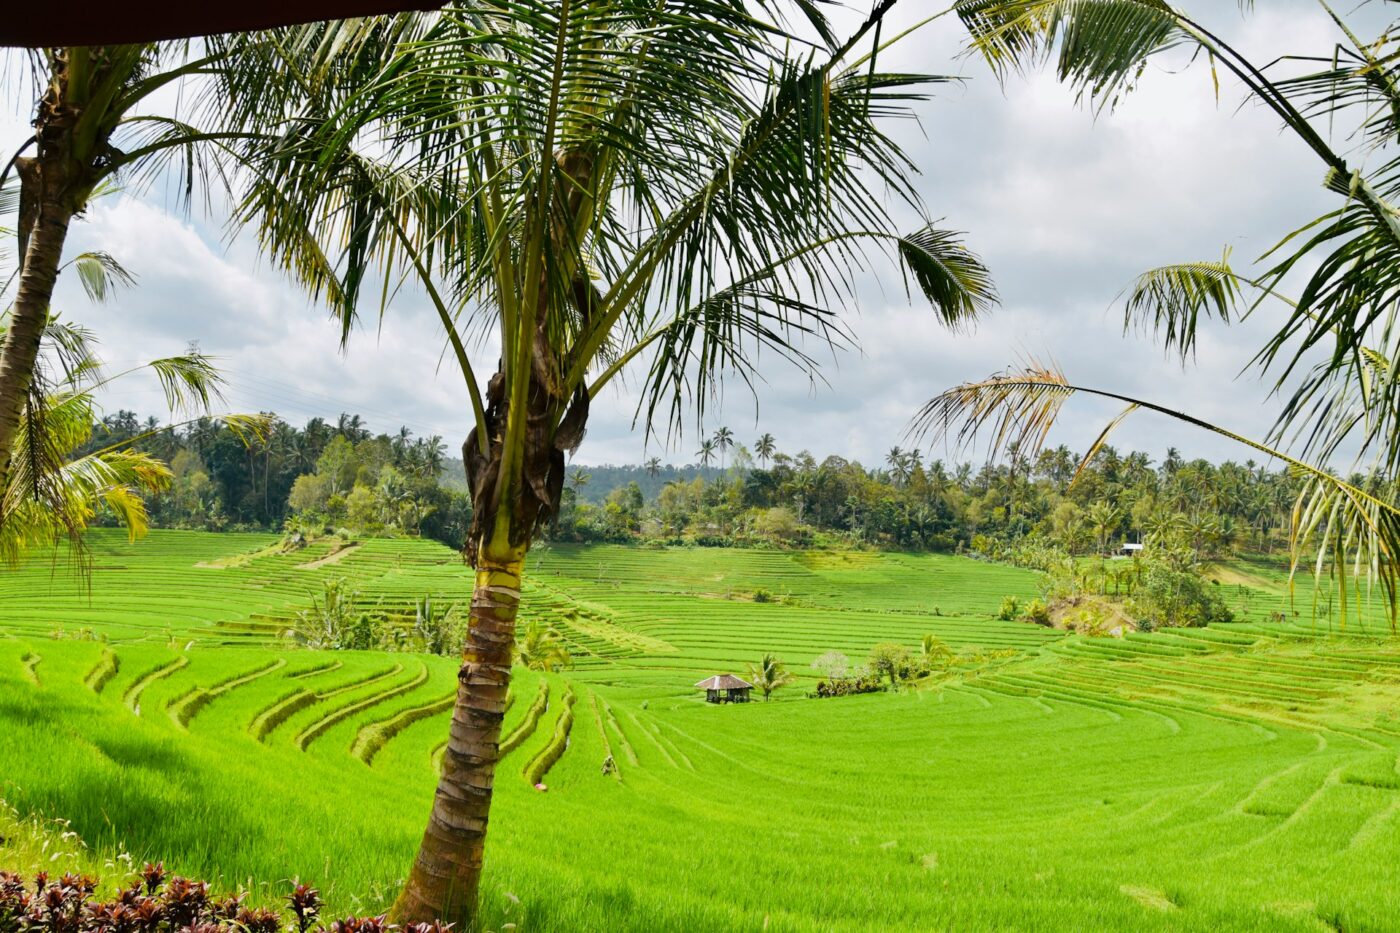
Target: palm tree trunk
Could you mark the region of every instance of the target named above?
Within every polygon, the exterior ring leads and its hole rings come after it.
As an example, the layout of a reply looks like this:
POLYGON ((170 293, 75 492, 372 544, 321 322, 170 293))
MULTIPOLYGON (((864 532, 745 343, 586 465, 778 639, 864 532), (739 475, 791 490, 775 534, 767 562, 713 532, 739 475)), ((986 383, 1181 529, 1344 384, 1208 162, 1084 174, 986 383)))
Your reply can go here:
MULTIPOLYGON (((24 247, 19 285, 0 353, 0 492, 7 488, 14 443, 31 385, 69 225, 73 215, 65 200, 51 189, 62 186, 44 185, 30 229, 21 229, 21 240, 24 247)), ((31 164, 22 169, 22 185, 27 188, 39 181, 39 173, 48 167, 31 164)), ((22 215, 21 228, 26 223, 22 215)))
POLYGON ((500 734, 510 677, 521 581, 527 547, 506 544, 499 535, 479 555, 466 644, 458 677, 459 686, 440 778, 427 828, 407 883, 391 913, 396 923, 408 924, 440 920, 456 923, 461 930, 470 930, 477 902, 500 734))

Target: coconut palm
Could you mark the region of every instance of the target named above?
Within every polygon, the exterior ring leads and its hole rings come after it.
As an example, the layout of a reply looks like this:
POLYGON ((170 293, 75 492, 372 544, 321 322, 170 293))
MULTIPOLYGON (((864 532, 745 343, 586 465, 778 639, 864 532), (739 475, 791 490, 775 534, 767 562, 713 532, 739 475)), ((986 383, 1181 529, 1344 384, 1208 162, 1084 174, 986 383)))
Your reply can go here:
POLYGON ((241 37, 216 44, 172 43, 38 49, 13 59, 12 86, 35 130, 0 172, 0 191, 4 190, 12 169, 19 180, 16 287, 9 324, 0 351, 0 488, 5 485, 27 392, 31 384, 55 283, 64 267, 63 254, 70 224, 99 192, 120 181, 140 182, 168 170, 176 174, 185 197, 193 194, 195 183, 210 180, 226 184, 228 169, 271 139, 280 113, 266 102, 281 86, 279 72, 269 66, 263 39, 241 37))
POLYGON ((644 468, 648 475, 653 478, 657 477, 661 471, 661 462, 658 457, 651 457, 644 463, 644 468))
POLYGON ((734 436, 732 431, 728 428, 722 426, 715 431, 713 439, 716 447, 719 452, 721 460, 721 468, 724 468, 726 455, 728 451, 734 444, 734 436))
POLYGON ((794 682, 794 676, 786 670, 784 662, 772 653, 765 653, 758 665, 749 664, 748 676, 754 686, 761 691, 766 701, 770 700, 772 692, 794 682))
POLYGON ((818 363, 802 346, 850 343, 852 336, 832 308, 846 305, 855 275, 881 250, 901 263, 911 287, 950 325, 967 320, 995 303, 989 275, 955 235, 930 225, 902 236, 890 217, 895 201, 924 214, 911 185, 911 166, 884 126, 922 94, 929 77, 881 72, 871 44, 895 0, 883 0, 843 38, 812 0, 786 4, 818 32, 821 53, 795 55, 792 31, 769 21, 771 6, 737 0, 517 0, 509 5, 463 0, 440 15, 308 28, 279 46, 307 94, 243 204, 272 259, 327 299, 347 330, 354 325, 359 283, 384 270, 413 277, 432 305, 469 394, 472 427, 463 450, 474 505, 465 553, 478 574, 457 703, 428 830, 393 916, 401 923, 442 919, 471 924, 480 875, 522 574, 533 533, 558 509, 566 454, 581 443, 591 400, 633 366, 642 378, 639 418, 648 429, 676 430, 690 401, 699 420, 726 374, 752 381, 761 350, 811 372, 818 363), (465 348, 473 333, 497 335, 501 354, 495 374, 482 380, 465 348))
POLYGON ((1097 546, 1100 553, 1106 552, 1108 548, 1108 542, 1121 523, 1123 517, 1122 512, 1107 501, 1098 501, 1091 505, 1085 516, 1091 530, 1095 533, 1097 546))
MULTIPOLYGON (((159 424, 118 444, 80 454, 92 441, 94 425, 99 421, 96 394, 117 380, 138 372, 153 372, 162 384, 172 408, 207 404, 216 394, 221 380, 208 359, 196 353, 154 361, 116 374, 104 374, 92 333, 50 317, 41 335, 41 347, 35 358, 35 377, 21 413, 14 440, 15 460, 0 495, 0 563, 15 564, 33 547, 50 546, 65 538, 77 557, 84 557, 83 534, 94 516, 105 510, 126 527, 132 540, 144 535, 148 525, 142 494, 166 489, 172 476, 167 466, 150 455, 130 448, 164 430, 159 424)), ((232 416, 229 423, 246 431, 258 431, 261 421, 232 416)), ((0 314, 0 337, 5 334, 12 318, 0 314)))
POLYGON ((717 446, 712 439, 707 438, 702 440, 700 448, 695 454, 703 466, 710 466, 717 455, 717 446))
POLYGON ((754 451, 755 455, 766 470, 766 468, 776 452, 776 445, 774 437, 769 433, 765 433, 756 440, 754 447, 754 451))

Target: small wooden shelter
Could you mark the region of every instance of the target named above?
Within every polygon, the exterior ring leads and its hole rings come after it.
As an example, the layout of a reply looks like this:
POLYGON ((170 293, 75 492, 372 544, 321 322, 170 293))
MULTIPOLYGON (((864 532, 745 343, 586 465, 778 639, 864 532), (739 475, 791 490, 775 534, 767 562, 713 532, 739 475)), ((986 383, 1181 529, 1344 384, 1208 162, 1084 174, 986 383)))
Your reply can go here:
POLYGON ((696 683, 695 688, 706 690, 706 701, 713 703, 736 703, 749 702, 749 695, 752 685, 731 674, 716 675, 696 683))

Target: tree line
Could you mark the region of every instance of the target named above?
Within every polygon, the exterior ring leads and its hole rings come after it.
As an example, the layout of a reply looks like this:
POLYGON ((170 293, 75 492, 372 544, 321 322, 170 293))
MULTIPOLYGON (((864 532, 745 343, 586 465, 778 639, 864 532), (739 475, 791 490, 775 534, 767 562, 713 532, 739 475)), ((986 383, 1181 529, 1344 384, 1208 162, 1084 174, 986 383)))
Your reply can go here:
POLYGON ((439 436, 416 437, 405 427, 391 434, 370 432, 360 415, 343 413, 333 421, 314 416, 301 429, 269 414, 264 429, 251 435, 217 418, 200 418, 183 427, 163 427, 154 417, 143 420, 133 411, 121 410, 99 421, 87 446, 97 449, 125 443, 168 464, 172 475, 166 488, 147 494, 148 519, 154 527, 212 530, 260 530, 350 528, 357 532, 421 535, 461 548, 470 518, 470 499, 463 491, 440 482, 447 463, 445 446, 439 436))
POLYGON ((953 463, 895 446, 875 468, 833 454, 820 461, 807 450, 793 455, 776 449, 767 433, 750 448, 736 444, 733 468, 704 475, 684 475, 703 468, 662 467, 656 459, 640 466, 573 469, 565 486, 559 522, 546 532, 553 540, 587 542, 655 541, 673 544, 803 546, 826 544, 879 546, 914 550, 973 551, 995 557, 1027 540, 1043 540, 1073 555, 1105 553, 1132 542, 1165 550, 1188 549, 1203 560, 1244 552, 1270 553, 1287 547, 1294 502, 1304 481, 1287 469, 1255 462, 1187 460, 1173 447, 1158 464, 1144 451, 1121 452, 1106 444, 1080 470, 1081 456, 1062 445, 1027 458, 1013 449, 996 464, 953 463), (644 489, 667 473, 671 474, 651 496, 644 489), (604 475, 614 483, 600 496, 597 479, 604 475), (750 450, 766 450, 760 466, 750 450))
MULTIPOLYGON (((896 446, 873 468, 835 454, 820 460, 806 450, 793 454, 780 451, 770 433, 747 445, 731 440, 725 469, 703 462, 678 466, 650 458, 641 464, 573 467, 566 478, 558 521, 540 530, 542 539, 564 542, 661 542, 680 545, 801 547, 828 544, 996 554, 1029 539, 1043 539, 1071 554, 1105 553, 1129 542, 1189 549, 1204 559, 1285 548, 1300 480, 1285 470, 1254 462, 1187 460, 1173 447, 1158 464, 1147 453, 1105 446, 1079 471, 1081 457, 1063 445, 1027 458, 1013 449, 998 463, 955 463, 896 446)), ((373 433, 358 414, 311 418, 300 428, 270 414, 267 430, 252 438, 214 417, 171 428, 123 409, 98 422, 88 446, 95 449, 126 442, 171 466, 169 487, 148 496, 149 519, 154 527, 214 530, 349 530, 354 533, 424 536, 460 549, 472 516, 470 498, 463 487, 460 465, 439 436, 417 437, 404 426, 392 433, 373 433)))

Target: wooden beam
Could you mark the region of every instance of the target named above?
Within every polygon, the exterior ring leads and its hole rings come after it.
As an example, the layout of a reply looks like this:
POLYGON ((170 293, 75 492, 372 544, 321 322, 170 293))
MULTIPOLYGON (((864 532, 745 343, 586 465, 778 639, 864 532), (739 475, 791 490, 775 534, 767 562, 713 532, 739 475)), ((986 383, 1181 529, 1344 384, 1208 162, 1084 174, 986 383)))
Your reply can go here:
POLYGON ((446 0, 245 0, 210 3, 173 3, 144 0, 123 3, 116 0, 66 0, 56 3, 30 5, 0 18, 0 46, 45 47, 126 44, 185 38, 220 33, 250 31, 317 21, 441 8, 446 0))

